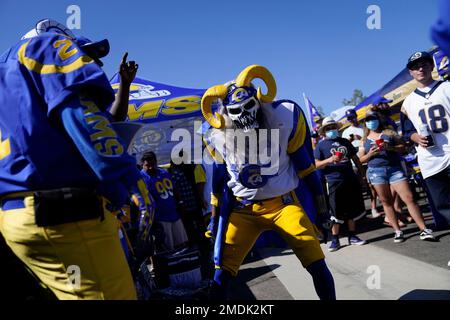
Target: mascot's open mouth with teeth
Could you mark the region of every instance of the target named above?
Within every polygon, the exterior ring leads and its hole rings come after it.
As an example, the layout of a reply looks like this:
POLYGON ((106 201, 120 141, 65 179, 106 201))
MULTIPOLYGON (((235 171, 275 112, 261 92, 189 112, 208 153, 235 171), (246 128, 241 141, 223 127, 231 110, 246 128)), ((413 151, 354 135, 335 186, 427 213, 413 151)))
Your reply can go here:
POLYGON ((242 129, 246 132, 250 130, 259 128, 259 122, 257 121, 257 117, 260 108, 260 104, 254 96, 256 94, 256 90, 251 87, 247 88, 239 88, 232 90, 233 93, 239 90, 240 93, 248 94, 248 97, 244 101, 233 104, 226 104, 226 110, 228 115, 230 119, 233 123, 236 129, 242 129))

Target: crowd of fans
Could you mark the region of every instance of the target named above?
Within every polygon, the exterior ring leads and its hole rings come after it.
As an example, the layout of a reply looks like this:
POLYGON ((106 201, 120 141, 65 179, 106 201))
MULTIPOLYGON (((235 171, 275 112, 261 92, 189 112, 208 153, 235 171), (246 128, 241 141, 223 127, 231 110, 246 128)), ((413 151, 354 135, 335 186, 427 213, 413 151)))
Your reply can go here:
MULTIPOLYGON (((39 217, 45 210, 31 204, 31 199, 40 199, 52 204, 58 196, 58 210, 67 197, 76 197, 73 205, 82 205, 84 200, 94 200, 96 210, 92 215, 75 220, 40 221, 39 227, 58 226, 70 222, 78 223, 89 218, 98 222, 98 229, 106 215, 109 225, 104 235, 113 240, 98 247, 95 252, 114 252, 107 257, 112 261, 123 255, 115 244, 116 221, 110 213, 115 214, 119 222, 122 244, 139 296, 147 298, 154 287, 151 281, 156 281, 162 287, 177 283, 194 283, 198 274, 204 279, 210 279, 214 270, 212 258, 213 242, 207 238, 210 210, 207 186, 211 175, 205 173, 205 166, 172 160, 169 164, 158 165, 158 155, 150 150, 143 153, 136 172, 134 159, 119 149, 105 148, 105 152, 118 153, 109 163, 98 160, 99 145, 84 137, 94 126, 94 120, 80 121, 79 114, 89 117, 96 113, 107 127, 110 121, 124 121, 128 104, 129 88, 139 67, 132 61, 128 62, 126 53, 120 66, 121 82, 115 99, 110 91, 110 111, 96 109, 97 95, 87 90, 76 94, 78 106, 61 113, 62 124, 75 143, 70 152, 80 151, 78 172, 87 172, 87 163, 95 171, 105 175, 100 195, 118 202, 97 203, 101 198, 95 194, 77 193, 79 188, 66 193, 68 181, 56 181, 54 193, 38 195, 27 192, 9 192, 15 197, 3 197, 1 210, 28 210, 39 217), (172 281, 155 280, 156 276, 166 277, 172 281), (122 207, 117 204, 124 198, 128 199, 122 207), (80 122, 87 130, 78 132, 79 127, 80 122), (120 171, 121 177, 108 177, 120 171), (77 107, 81 112, 71 114, 77 107), (176 274, 178 279, 169 278, 176 274)), ((392 101, 380 96, 372 103, 373 107, 360 117, 364 120, 360 123, 356 110, 347 110, 346 117, 351 126, 342 131, 341 124, 329 117, 324 118, 312 139, 316 168, 321 172, 322 182, 326 187, 331 223, 329 252, 340 250, 341 227, 347 228, 348 245, 363 245, 368 243, 357 235, 357 223, 365 216, 373 219, 384 216, 384 221, 394 229, 394 243, 406 241, 401 228, 413 221, 420 230, 419 239, 434 242, 433 230, 446 229, 450 220, 448 196, 450 152, 446 150, 448 123, 443 105, 436 104, 428 114, 433 125, 427 130, 420 130, 427 120, 422 108, 420 119, 412 112, 422 104, 412 94, 437 101, 450 98, 450 82, 436 81, 432 78, 433 62, 428 52, 418 52, 409 58, 407 66, 411 75, 420 85, 405 101, 400 126, 391 118, 389 105, 392 101), (434 226, 426 225, 411 182, 412 171, 415 181, 425 192, 433 215, 434 226), (411 154, 416 154, 423 177, 411 168, 411 154), (370 215, 366 215, 364 192, 371 199, 370 215), (377 209, 377 197, 381 203, 383 214, 377 209), (409 214, 403 215, 403 206, 409 214)), ((83 283, 83 291, 92 293, 92 298, 105 297, 104 292, 111 292, 109 298, 134 299, 135 294, 127 269, 125 261, 114 272, 100 276, 97 285, 108 289, 91 288, 89 283, 83 283), (116 286, 114 278, 121 282, 122 289, 116 286)), ((7 237, 4 231, 6 241, 22 254, 20 258, 45 279, 45 269, 35 257, 21 247, 31 247, 36 244, 7 237)), ((81 293, 61 287, 56 276, 46 283, 59 298, 78 298, 81 293)), ((85 261, 84 270, 93 270, 106 263, 100 254, 83 253, 82 257, 95 256, 96 262, 85 261)), ((100 81, 110 87, 98 64, 95 74, 101 74, 100 81)), ((115 136, 100 136, 109 139, 105 145, 110 146, 116 143, 115 136)), ((67 272, 59 269, 54 273, 66 278, 67 272)), ((53 125, 53 119, 43 117, 48 125, 53 125)), ((82 180, 79 184, 83 187, 91 182, 82 180)), ((37 235, 43 231, 33 225, 37 235)), ((53 172, 48 172, 48 176, 56 179, 53 172)), ((62 266, 54 256, 55 265, 62 266)), ((48 241, 46 234, 38 236, 48 241)), ((60 234, 67 235, 67 230, 62 230, 60 234)), ((11 155, 10 149, 3 157, 11 155)), ((81 68, 95 67, 89 64, 81 68)), ((11 95, 8 101, 15 101, 11 95)), ((75 169, 73 179, 77 178, 75 169)), ((96 59, 103 56, 92 56, 96 59)))
MULTIPOLYGON (((143 249, 134 241, 137 231, 139 220, 139 208, 135 202, 130 200, 130 220, 125 223, 123 217, 120 218, 125 227, 126 238, 133 241, 121 241, 133 272, 136 276, 136 281, 139 281, 139 275, 143 272, 147 272, 146 267, 151 271, 150 277, 165 277, 169 275, 167 260, 171 257, 176 257, 181 261, 188 251, 198 258, 197 263, 180 265, 176 273, 185 273, 184 277, 191 272, 199 270, 202 279, 210 278, 214 268, 211 261, 212 245, 205 235, 211 211, 205 196, 209 192, 205 190, 207 181, 205 170, 201 164, 191 164, 173 160, 168 164, 158 165, 157 156, 153 151, 145 151, 138 162, 138 167, 150 195, 153 199, 155 212, 151 230, 152 241, 143 249)), ((139 288, 153 281, 161 287, 171 286, 171 281, 161 281, 161 279, 142 279, 139 288)), ((179 157, 183 159, 183 152, 180 152, 179 157)), ((193 279, 189 279, 184 283, 190 283, 193 279)), ((183 287, 183 281, 178 285, 183 287)))
MULTIPOLYGON (((416 159, 416 145, 410 137, 402 134, 402 129, 408 120, 404 115, 399 126, 391 117, 390 100, 383 97, 377 97, 359 122, 355 109, 346 110, 346 120, 350 125, 342 131, 342 124, 329 117, 322 119, 312 139, 317 168, 321 173, 327 192, 329 208, 333 223, 330 231, 331 237, 328 249, 333 253, 341 248, 340 240, 341 228, 345 227, 349 245, 363 245, 368 243, 357 235, 357 222, 364 218, 375 219, 384 216, 384 223, 394 229, 394 242, 399 243, 405 240, 402 230, 408 223, 415 222, 420 231, 419 236, 420 240, 435 241, 432 229, 441 229, 449 227, 428 196, 426 196, 435 219, 433 226, 426 226, 418 201, 416 187, 421 188, 428 195, 428 188, 419 174, 413 175, 414 170, 408 156, 416 159), (364 197, 370 199, 370 208, 366 208, 364 197), (382 205, 378 207, 377 198, 382 205)), ((202 275, 205 279, 211 276, 211 262, 212 244, 204 235, 207 230, 209 212, 204 190, 207 180, 207 176, 202 165, 186 164, 175 164, 172 158, 171 163, 158 167, 156 154, 150 151, 144 153, 140 161, 141 174, 151 195, 155 201, 155 218, 153 224, 154 245, 151 252, 146 252, 147 255, 169 254, 185 248, 193 248, 199 252, 202 275)), ((424 61, 431 63, 428 59, 417 59, 421 70, 424 61)), ((184 157, 181 151, 179 158, 184 157)))
MULTIPOLYGON (((389 103, 394 102, 380 96, 373 101, 371 106, 362 116, 363 120, 359 123, 356 111, 352 109, 347 110, 346 117, 350 125, 339 135, 340 124, 329 117, 324 118, 320 124, 314 141, 316 165, 321 171, 326 183, 329 197, 329 205, 332 215, 342 223, 347 220, 349 231, 349 244, 365 244, 365 241, 354 237, 354 222, 365 209, 361 204, 362 190, 365 189, 371 201, 371 218, 377 218, 381 215, 377 208, 376 198, 380 200, 385 218, 385 224, 392 226, 395 232, 394 243, 403 242, 405 239, 401 228, 414 221, 420 230, 419 238, 423 240, 434 241, 433 231, 448 228, 448 218, 441 198, 441 212, 437 208, 428 190, 430 185, 436 186, 432 192, 436 195, 446 194, 445 189, 446 183, 430 181, 414 171, 412 159, 417 159, 417 152, 426 149, 427 153, 436 158, 434 164, 445 169, 447 165, 446 159, 448 155, 442 145, 428 145, 430 140, 417 130, 403 109, 400 124, 400 128, 392 118, 389 103), (427 227, 421 212, 415 190, 417 185, 425 192, 434 220, 433 226, 427 227), (408 212, 405 217, 402 213, 405 204, 408 212), (355 172, 359 177, 359 183, 355 178, 355 172), (438 152, 430 150, 434 146, 438 152)), ((419 89, 431 95, 436 87, 442 84, 446 86, 448 82, 434 80, 432 76, 433 60, 428 52, 417 52, 409 58, 407 66, 411 75, 419 83, 419 88, 409 96, 414 95, 419 89)), ((328 251, 336 251, 340 246, 337 229, 334 225, 332 240, 328 251)), ((432 129, 431 138, 444 130, 445 120, 442 120, 441 127, 432 129)), ((419 166, 422 171, 430 169, 419 166)))

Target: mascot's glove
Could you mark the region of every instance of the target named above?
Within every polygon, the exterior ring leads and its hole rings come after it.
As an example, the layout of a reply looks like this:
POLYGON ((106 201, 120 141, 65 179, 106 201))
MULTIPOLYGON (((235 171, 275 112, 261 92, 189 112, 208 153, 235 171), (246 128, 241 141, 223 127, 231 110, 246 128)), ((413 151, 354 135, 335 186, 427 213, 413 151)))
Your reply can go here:
POLYGON ((213 216, 211 216, 210 222, 205 233, 205 236, 214 240, 217 234, 219 218, 218 214, 213 216))

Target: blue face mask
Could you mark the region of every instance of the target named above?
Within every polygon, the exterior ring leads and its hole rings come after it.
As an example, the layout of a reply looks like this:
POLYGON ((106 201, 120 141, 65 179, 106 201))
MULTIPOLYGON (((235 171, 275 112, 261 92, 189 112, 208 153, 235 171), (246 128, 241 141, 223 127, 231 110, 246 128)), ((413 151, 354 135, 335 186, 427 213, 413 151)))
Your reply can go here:
POLYGON ((327 138, 332 139, 334 139, 338 137, 338 130, 336 129, 332 130, 330 130, 325 133, 327 138))
POLYGON ((379 120, 370 120, 366 122, 366 125, 368 129, 372 130, 376 130, 379 126, 379 120))

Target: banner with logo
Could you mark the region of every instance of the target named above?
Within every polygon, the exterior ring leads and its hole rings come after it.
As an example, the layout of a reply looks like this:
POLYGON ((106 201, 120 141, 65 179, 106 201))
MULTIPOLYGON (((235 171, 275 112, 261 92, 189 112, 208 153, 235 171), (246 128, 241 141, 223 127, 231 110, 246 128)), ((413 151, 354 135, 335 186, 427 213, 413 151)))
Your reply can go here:
MULTIPOLYGON (((158 159, 158 163, 163 164, 170 162, 170 154, 172 149, 180 140, 172 141, 172 136, 176 129, 183 129, 189 131, 193 145, 194 139, 194 121, 204 121, 201 111, 200 105, 205 89, 193 89, 177 87, 159 83, 136 77, 130 87, 128 114, 126 121, 143 124, 143 126, 133 139, 133 143, 129 150, 139 160, 142 154, 146 151, 154 151, 158 159)), ((117 92, 120 79, 117 73, 110 81, 113 89, 117 92)))
MULTIPOLYGON (((206 89, 192 89, 177 87, 159 83, 136 77, 130 87, 129 105, 127 121, 145 123, 149 123, 165 121, 192 117, 201 116, 200 103, 202 97, 206 89)), ((117 92, 120 79, 118 73, 111 81, 112 88, 117 92)))

